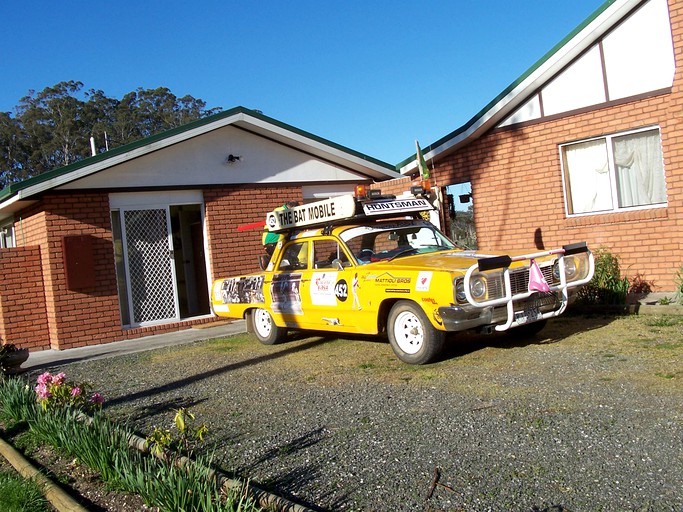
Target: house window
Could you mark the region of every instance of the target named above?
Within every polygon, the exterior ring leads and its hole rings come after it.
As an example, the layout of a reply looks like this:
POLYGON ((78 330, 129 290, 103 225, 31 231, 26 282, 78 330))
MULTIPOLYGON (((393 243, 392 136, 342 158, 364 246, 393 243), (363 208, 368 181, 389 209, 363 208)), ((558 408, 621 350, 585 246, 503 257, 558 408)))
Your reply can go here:
POLYGON ((8 248, 15 247, 14 236, 14 230, 12 222, 7 224, 0 224, 0 248, 8 248))
POLYGON ((665 205, 667 201, 660 133, 658 128, 615 134, 560 146, 565 184, 567 210, 569 214, 586 214, 665 205))

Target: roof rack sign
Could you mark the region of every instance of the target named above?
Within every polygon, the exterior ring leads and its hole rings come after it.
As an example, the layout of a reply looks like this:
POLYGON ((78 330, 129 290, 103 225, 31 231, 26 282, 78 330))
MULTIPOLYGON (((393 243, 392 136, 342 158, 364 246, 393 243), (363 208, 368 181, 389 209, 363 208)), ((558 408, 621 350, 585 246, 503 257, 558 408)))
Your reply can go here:
POLYGON ((397 199, 387 200, 369 201, 363 203, 363 210, 365 215, 372 216, 392 214, 398 215, 430 210, 434 209, 426 199, 420 198, 407 198, 405 199, 397 199))
MULTIPOLYGON (((266 227, 273 232, 277 232, 317 225, 323 225, 337 221, 353 218, 356 214, 356 199, 351 195, 345 195, 290 208, 279 208, 268 213, 266 219, 266 227)), ((387 199, 364 201, 360 202, 364 214, 369 217, 386 217, 406 215, 417 212, 432 210, 433 208, 429 202, 422 198, 406 198, 404 199, 387 199)))
POLYGON ((353 217, 355 215, 356 203, 352 195, 346 195, 332 198, 291 208, 274 210, 267 214, 266 225, 270 231, 280 231, 330 222, 353 217))

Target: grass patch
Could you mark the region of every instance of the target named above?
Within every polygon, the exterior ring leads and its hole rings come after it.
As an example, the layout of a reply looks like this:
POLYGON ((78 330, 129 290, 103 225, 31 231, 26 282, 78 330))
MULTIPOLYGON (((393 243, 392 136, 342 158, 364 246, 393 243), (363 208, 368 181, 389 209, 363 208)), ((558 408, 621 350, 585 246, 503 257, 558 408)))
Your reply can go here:
POLYGON ((644 322, 646 326, 655 327, 671 327, 681 325, 683 324, 683 317, 679 316, 653 316, 655 317, 650 317, 644 322))
POLYGON ((360 363, 362 364, 358 365, 358 368, 363 370, 370 369, 374 369, 378 367, 378 365, 374 363, 360 363))
POLYGON ((16 448, 21 451, 25 453, 30 454, 37 452, 42 445, 41 441, 28 429, 20 432, 15 436, 13 442, 16 448))
POLYGON ((24 479, 14 471, 6 471, 2 470, 0 473, 0 504, 2 504, 2 510, 9 512, 44 512, 48 511, 48 502, 44 497, 39 486, 33 481, 24 479))
POLYGON ((251 344, 255 336, 244 333, 243 333, 228 337, 210 340, 204 343, 207 350, 218 353, 228 353, 242 347, 246 344, 251 344))
POLYGON ((682 347, 682 343, 663 342, 659 342, 654 345, 654 348, 660 350, 675 350, 682 347))

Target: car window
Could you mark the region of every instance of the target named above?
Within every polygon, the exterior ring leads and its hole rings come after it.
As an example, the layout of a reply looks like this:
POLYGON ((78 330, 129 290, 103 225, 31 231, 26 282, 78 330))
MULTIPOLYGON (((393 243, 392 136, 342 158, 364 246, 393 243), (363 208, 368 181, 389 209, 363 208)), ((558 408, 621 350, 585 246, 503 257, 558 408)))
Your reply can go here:
POLYGON ((333 268, 338 269, 337 261, 344 267, 350 266, 351 264, 346 254, 337 241, 332 239, 313 240, 313 254, 314 268, 318 269, 329 268, 333 268))
POLYGON ((455 248, 453 244, 431 224, 409 222, 379 223, 373 226, 362 226, 350 229, 342 233, 341 237, 355 256, 358 262, 362 264, 382 260, 386 260, 405 255, 430 252, 455 248))
POLYGON ((282 271, 300 270, 308 268, 308 242, 300 242, 298 243, 293 243, 286 246, 279 264, 278 269, 282 271))

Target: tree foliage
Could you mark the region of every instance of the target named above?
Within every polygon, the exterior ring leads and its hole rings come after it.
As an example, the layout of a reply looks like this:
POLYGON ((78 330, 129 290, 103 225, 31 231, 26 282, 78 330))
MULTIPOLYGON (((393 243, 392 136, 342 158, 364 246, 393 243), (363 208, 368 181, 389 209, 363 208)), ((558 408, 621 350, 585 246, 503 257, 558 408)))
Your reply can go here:
POLYGON ((178 98, 167 88, 145 89, 139 88, 118 99, 108 97, 100 90, 83 91, 83 83, 78 81, 66 81, 46 88, 40 92, 31 91, 21 99, 15 109, 15 117, 9 112, 0 112, 0 190, 8 185, 75 162, 91 155, 90 136, 94 137, 97 153, 138 140, 219 112, 221 108, 207 109, 204 101, 188 95, 178 98))

